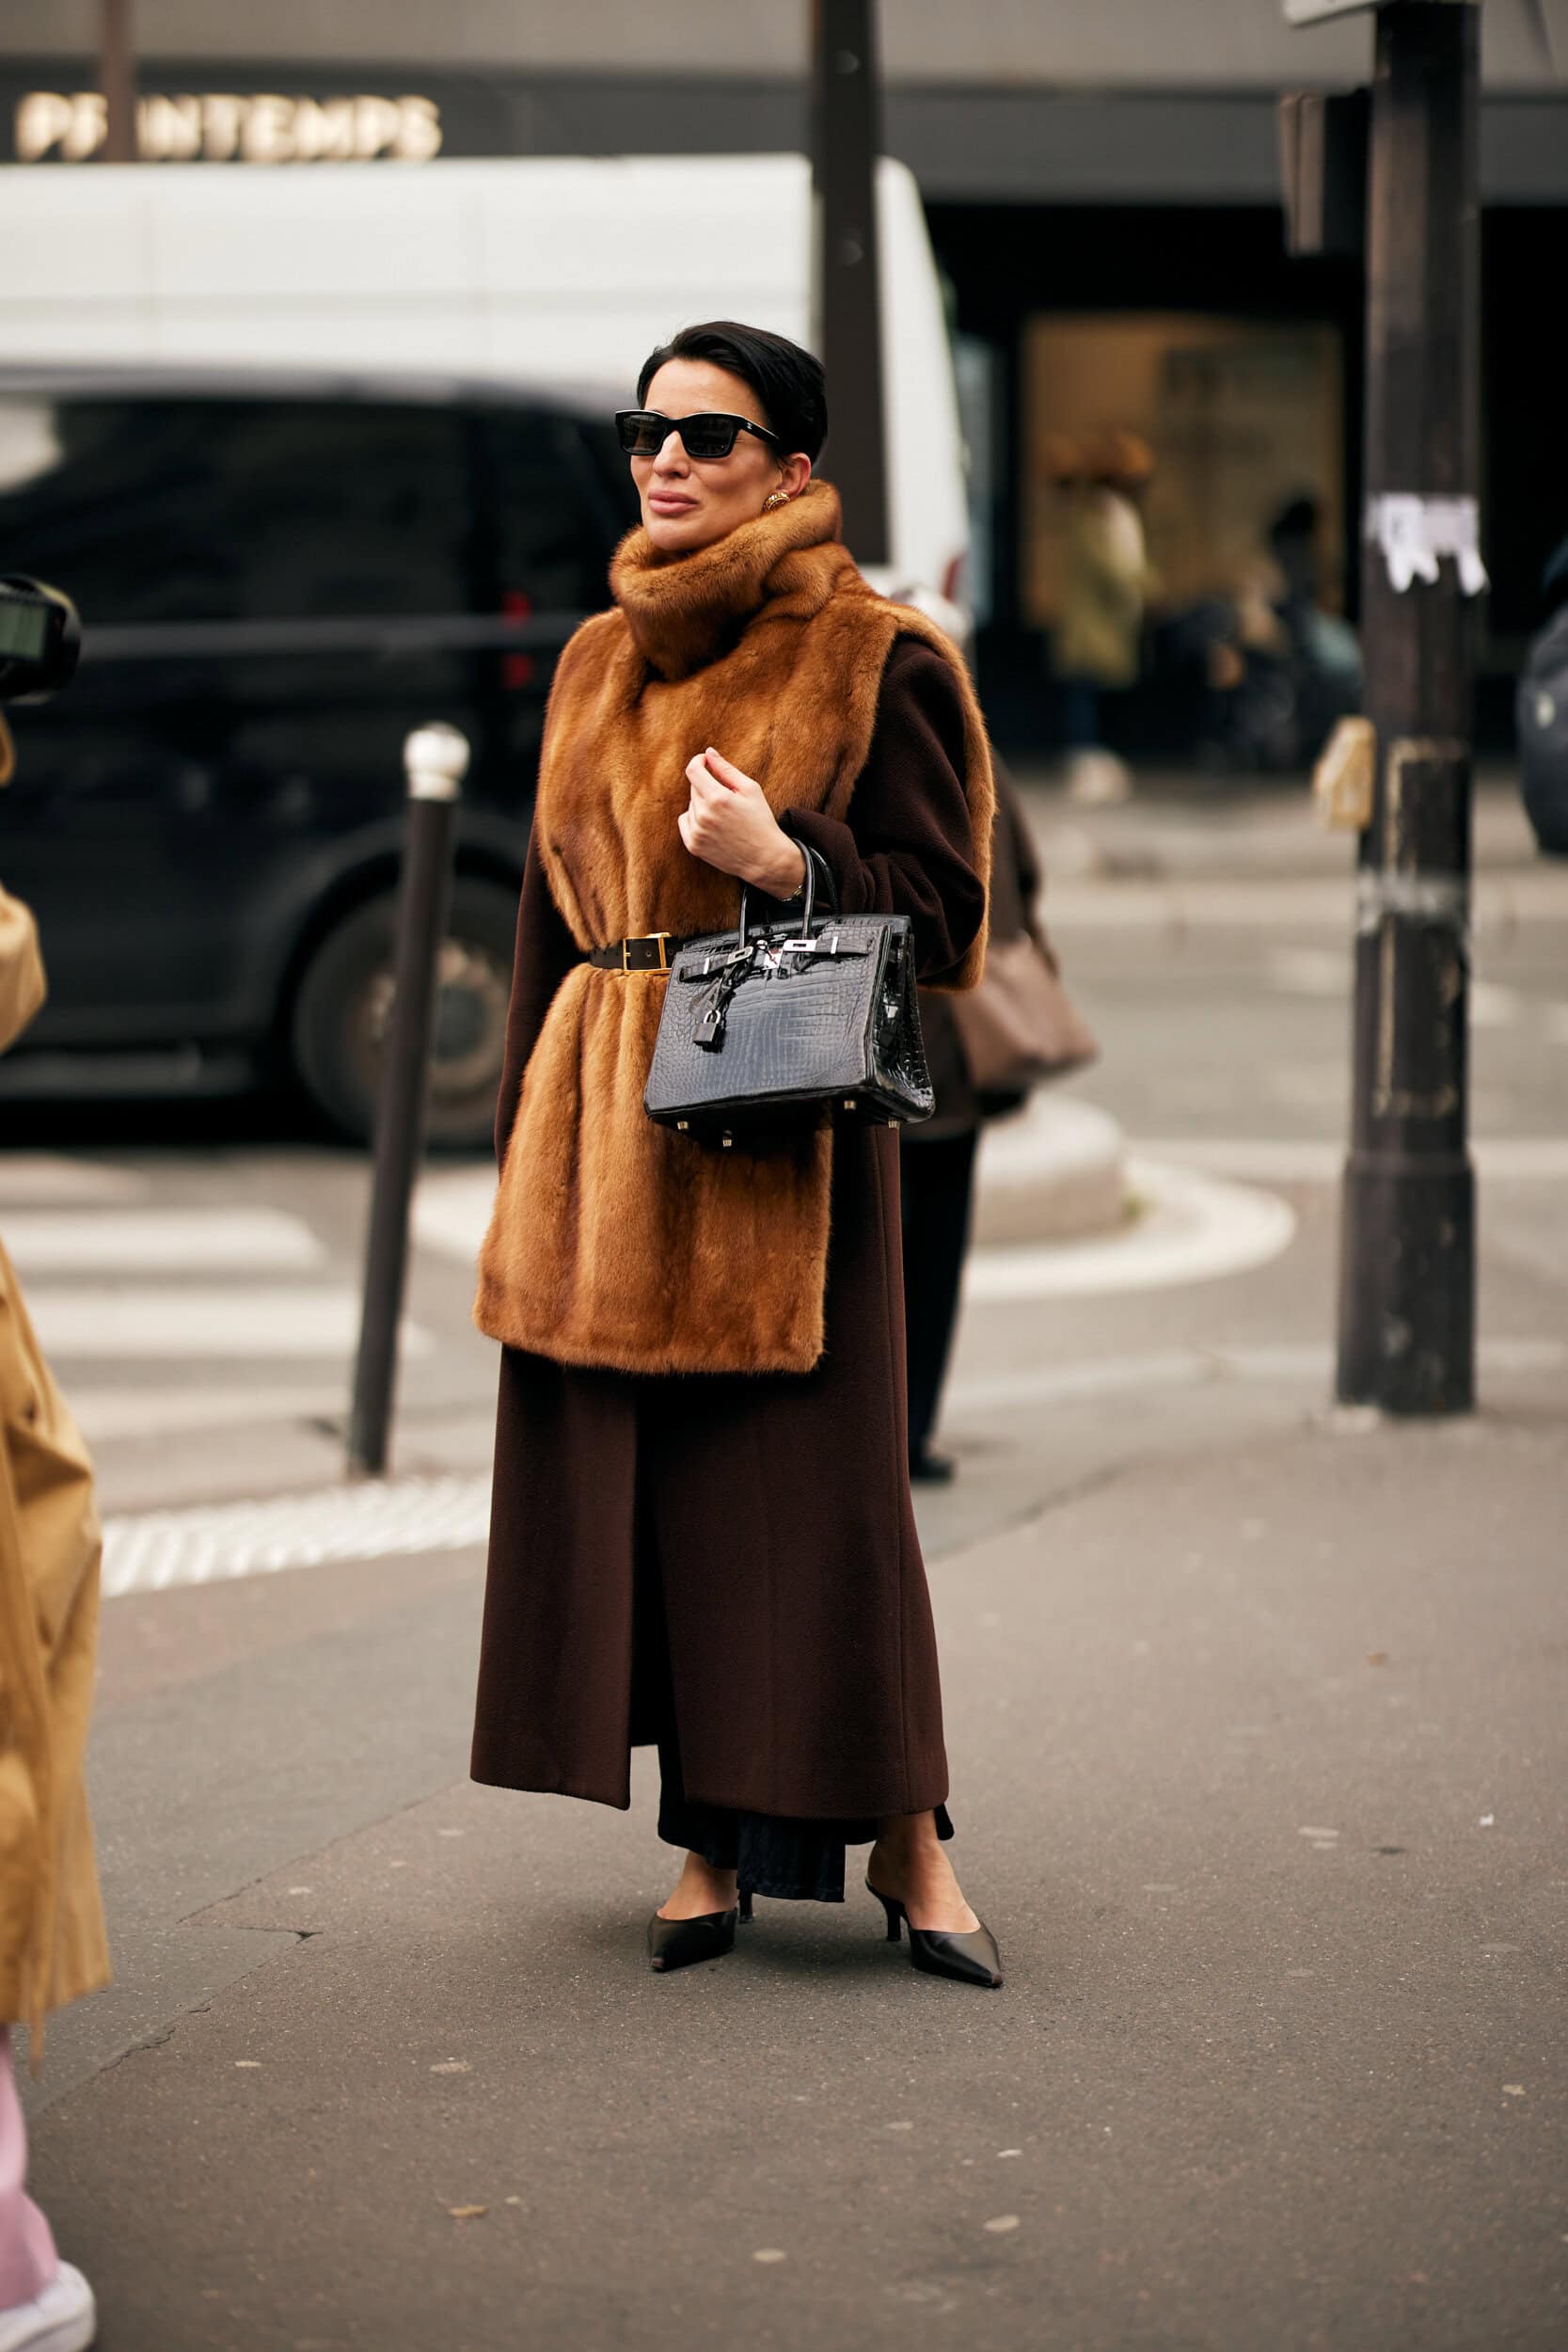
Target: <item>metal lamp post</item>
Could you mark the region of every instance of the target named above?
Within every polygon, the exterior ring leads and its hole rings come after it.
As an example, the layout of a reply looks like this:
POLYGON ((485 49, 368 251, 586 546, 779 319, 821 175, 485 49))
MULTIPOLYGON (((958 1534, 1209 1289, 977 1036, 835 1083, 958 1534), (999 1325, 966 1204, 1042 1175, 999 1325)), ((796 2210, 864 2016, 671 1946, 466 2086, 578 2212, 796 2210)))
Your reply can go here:
MULTIPOLYGON (((1339 1401, 1421 1416, 1468 1411, 1475 1401, 1475 1186, 1467 1136, 1467 1018, 1475 598, 1484 587, 1477 513, 1479 258, 1479 9, 1474 0, 1383 0, 1377 11, 1367 197, 1366 508, 1362 610, 1366 700, 1375 748, 1370 801, 1360 835, 1357 882, 1353 1123, 1343 1190, 1337 1386, 1339 1401)), ((1354 0, 1287 0, 1293 22, 1345 13, 1354 0)))
POLYGON ((845 541, 862 565, 880 565, 890 561, 876 168, 881 140, 874 0, 813 0, 814 332, 830 388, 832 475, 843 500, 845 541))

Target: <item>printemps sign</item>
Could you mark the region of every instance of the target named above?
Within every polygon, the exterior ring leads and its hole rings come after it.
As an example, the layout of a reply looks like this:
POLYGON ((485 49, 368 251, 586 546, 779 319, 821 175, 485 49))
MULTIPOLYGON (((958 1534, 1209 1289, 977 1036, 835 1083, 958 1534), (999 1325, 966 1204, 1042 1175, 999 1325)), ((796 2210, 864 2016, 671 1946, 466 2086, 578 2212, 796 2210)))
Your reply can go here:
MULTIPOLYGON (((136 106, 137 151, 142 161, 277 164, 344 160, 425 162, 438 154, 444 141, 439 108, 428 96, 354 95, 326 98, 208 92, 144 95, 136 106)), ((24 93, 15 106, 15 152, 18 163, 88 161, 103 148, 107 128, 105 97, 99 91, 58 92, 41 90, 24 93)))

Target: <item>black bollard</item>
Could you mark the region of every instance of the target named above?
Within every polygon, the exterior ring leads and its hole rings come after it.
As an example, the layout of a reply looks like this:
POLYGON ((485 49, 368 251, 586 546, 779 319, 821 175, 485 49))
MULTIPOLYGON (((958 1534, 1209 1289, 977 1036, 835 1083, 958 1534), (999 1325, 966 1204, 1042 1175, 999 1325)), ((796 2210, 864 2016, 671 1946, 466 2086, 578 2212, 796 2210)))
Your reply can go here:
POLYGON ((457 729, 438 722, 414 732, 404 744, 408 800, 404 859, 397 921, 393 996, 380 1082, 361 1327, 349 1426, 348 1467, 352 1475, 380 1476, 386 1469, 396 1372, 397 1343, 405 1281, 411 1193, 422 1154, 438 957, 449 915, 456 801, 469 756, 468 742, 457 729))

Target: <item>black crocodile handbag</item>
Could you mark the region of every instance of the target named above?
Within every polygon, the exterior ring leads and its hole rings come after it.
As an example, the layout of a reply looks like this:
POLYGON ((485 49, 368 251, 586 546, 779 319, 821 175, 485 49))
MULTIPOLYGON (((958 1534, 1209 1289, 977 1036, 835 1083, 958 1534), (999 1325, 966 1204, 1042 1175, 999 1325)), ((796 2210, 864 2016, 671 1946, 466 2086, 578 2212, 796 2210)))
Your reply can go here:
POLYGON ((743 890, 737 930, 688 940, 674 956, 644 1097, 648 1116, 706 1143, 765 1146, 768 1139, 816 1125, 832 1113, 894 1127, 930 1117, 933 1099, 920 1028, 910 919, 902 915, 819 914, 816 910, 818 858, 808 852, 802 915, 755 926, 743 890))

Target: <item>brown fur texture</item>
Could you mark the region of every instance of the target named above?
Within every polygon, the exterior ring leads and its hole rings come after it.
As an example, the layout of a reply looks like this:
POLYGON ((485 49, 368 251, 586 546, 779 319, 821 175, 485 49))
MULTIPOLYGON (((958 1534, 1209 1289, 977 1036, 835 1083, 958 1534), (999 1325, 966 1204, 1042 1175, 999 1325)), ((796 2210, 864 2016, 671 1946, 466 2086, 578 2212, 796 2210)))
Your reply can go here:
MULTIPOLYGON (((975 863, 983 877, 991 836, 992 789, 985 731, 963 666, 946 638, 918 613, 876 596, 838 541, 839 501, 828 485, 813 484, 792 503, 682 559, 662 559, 639 531, 623 543, 610 572, 617 608, 584 624, 562 653, 551 695, 536 799, 535 837, 554 900, 581 948, 660 930, 687 935, 735 924, 740 886, 686 851, 675 821, 688 803, 687 762, 711 744, 759 781, 774 812, 813 809, 844 819, 870 745, 886 657, 897 637, 918 635, 950 660, 964 700, 966 769, 975 863)), ((560 987, 529 1062, 481 1266, 475 1321, 502 1343, 563 1361, 638 1373, 809 1371, 822 1355, 832 1149, 826 1128, 766 1152, 716 1152, 650 1121, 641 1102, 667 983, 657 973, 625 976, 582 964, 560 987)), ((983 933, 947 984, 973 986, 984 958, 983 933)))

